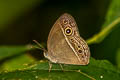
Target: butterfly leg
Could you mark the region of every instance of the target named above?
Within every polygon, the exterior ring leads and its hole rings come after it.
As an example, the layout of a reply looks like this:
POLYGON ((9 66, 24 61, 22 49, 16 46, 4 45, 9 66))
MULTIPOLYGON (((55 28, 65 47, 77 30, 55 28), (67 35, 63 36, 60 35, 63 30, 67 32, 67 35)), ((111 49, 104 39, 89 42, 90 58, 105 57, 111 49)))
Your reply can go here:
POLYGON ((52 64, 49 60, 49 71, 50 73, 52 66, 52 64))
POLYGON ((64 70, 62 64, 59 64, 62 70, 63 72, 64 70))

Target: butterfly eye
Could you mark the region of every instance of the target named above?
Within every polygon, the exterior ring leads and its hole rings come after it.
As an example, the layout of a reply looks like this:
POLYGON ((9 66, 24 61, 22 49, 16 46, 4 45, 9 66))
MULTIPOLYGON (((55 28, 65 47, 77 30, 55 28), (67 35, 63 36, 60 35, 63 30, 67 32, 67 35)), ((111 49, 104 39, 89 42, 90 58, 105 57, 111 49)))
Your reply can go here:
POLYGON ((77 51, 80 53, 82 53, 82 50, 80 49, 77 51))
POLYGON ((64 25, 68 24, 68 20, 67 19, 63 19, 63 24, 66 24, 64 25))
POLYGON ((72 33, 72 29, 69 27, 68 26, 65 30, 65 34, 67 35, 71 35, 72 33))
POLYGON ((75 23, 73 22, 68 23, 73 27, 75 26, 75 23))
POLYGON ((78 52, 81 53, 82 53, 82 50, 80 46, 78 46, 78 52))
POLYGON ((80 46, 77 47, 80 48, 80 46))
POLYGON ((70 38, 71 42, 75 42, 74 41, 71 37, 71 40, 70 38))

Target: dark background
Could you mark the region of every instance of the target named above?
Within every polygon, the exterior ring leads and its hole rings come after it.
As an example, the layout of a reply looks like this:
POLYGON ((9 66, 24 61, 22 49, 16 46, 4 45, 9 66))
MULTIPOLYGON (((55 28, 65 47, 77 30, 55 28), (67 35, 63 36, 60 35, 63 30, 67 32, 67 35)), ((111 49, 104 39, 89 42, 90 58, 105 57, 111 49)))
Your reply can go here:
MULTIPOLYGON (((86 40, 91 37, 95 34, 99 32, 101 29, 101 27, 104 23, 106 14, 108 10, 108 8, 111 2, 111 0, 43 0, 39 1, 35 0, 37 2, 32 3, 32 0, 30 4, 30 6, 24 6, 22 2, 20 3, 16 1, 11 2, 7 1, 0 1, 3 2, 3 6, 2 4, 1 9, 0 18, 1 16, 0 23, 0 45, 20 45, 33 44, 33 41, 31 40, 36 40, 41 43, 46 43, 49 32, 51 28, 57 19, 58 18, 64 13, 68 13, 72 15, 75 19, 79 28, 80 35, 86 40)), ((106 43, 111 40, 111 35, 115 35, 120 31, 117 27, 116 31, 117 30, 116 32, 113 31, 102 43, 98 44, 89 45, 91 50, 91 56, 97 59, 107 59, 113 63, 113 64, 117 64, 115 62, 115 56, 116 44, 119 44, 115 41, 117 40, 118 41, 117 37, 114 37, 115 40, 113 42, 109 43, 106 43), (110 45, 114 46, 112 47, 112 49, 110 45)))

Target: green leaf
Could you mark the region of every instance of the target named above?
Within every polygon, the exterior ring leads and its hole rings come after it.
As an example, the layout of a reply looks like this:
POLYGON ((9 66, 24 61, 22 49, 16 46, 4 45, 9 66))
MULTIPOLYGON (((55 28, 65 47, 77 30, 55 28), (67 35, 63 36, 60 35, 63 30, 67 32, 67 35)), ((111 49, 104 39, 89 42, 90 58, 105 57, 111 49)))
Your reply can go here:
POLYGON ((14 79, 15 80, 19 79, 20 80, 67 80, 82 79, 89 80, 91 79, 87 78, 79 73, 80 72, 68 71, 65 72, 61 71, 53 71, 49 73, 47 70, 27 70, 23 71, 18 71, 6 73, 4 73, 0 75, 0 79, 6 80, 4 79, 9 80, 14 79), (13 76, 14 74, 14 78, 13 76))
POLYGON ((28 63, 31 63, 35 61, 36 60, 27 54, 23 54, 25 55, 20 55, 11 59, 10 59, 3 63, 1 67, 3 68, 0 68, 1 71, 14 71, 20 69, 24 69, 28 63))
POLYGON ((36 6, 37 6, 38 3, 42 3, 44 1, 42 0, 16 0, 18 1, 14 0, 8 0, 6 1, 0 0, 0 30, 1 32, 2 28, 5 28, 5 26, 12 22, 14 20, 18 17, 21 17, 19 16, 25 12, 30 10, 36 6))
POLYGON ((8 79, 6 80, 15 79, 13 80, 20 79, 24 80, 27 79, 38 79, 43 80, 41 79, 46 79, 57 80, 55 79, 64 80, 72 80, 76 79, 89 80, 93 79, 93 80, 97 79, 95 80, 120 80, 120 71, 119 71, 109 62, 105 60, 96 60, 92 58, 91 57, 90 64, 86 66, 82 66, 68 65, 63 65, 64 70, 63 72, 58 64, 53 64, 53 68, 52 68, 51 72, 48 72, 49 68, 49 66, 47 62, 43 61, 34 63, 35 64, 28 65, 28 67, 26 69, 13 71, 14 72, 8 72, 6 71, 1 73, 0 75, 0 79, 8 79))
MULTIPOLYGON (((16 46, 8 47, 6 46, 2 47, 1 45, 0 50, 0 60, 3 60, 9 57, 13 58, 8 61, 7 61, 0 65, 3 66, 4 71, 0 73, 0 79, 7 80, 28 80, 34 80, 38 79, 39 80, 46 79, 57 80, 55 79, 64 80, 78 80, 76 79, 85 80, 107 80, 120 80, 120 73, 119 69, 116 69, 109 61, 105 60, 96 60, 92 58, 90 60, 90 64, 85 66, 66 65, 63 65, 64 71, 62 71, 59 65, 60 64, 53 64, 53 66, 51 72, 48 72, 49 68, 48 62, 44 61, 36 62, 31 64, 31 63, 33 59, 31 58, 29 58, 29 56, 23 53, 26 51, 32 49, 25 46, 16 46), (13 55, 24 54, 18 57, 12 57, 13 55), (25 62, 25 66, 24 66, 20 64, 24 64, 25 62), (28 61, 29 60, 31 61, 28 61)), ((116 29, 120 29, 119 26, 120 28, 119 22, 120 24, 120 1, 118 0, 112 0, 111 4, 108 10, 106 18, 104 24, 103 24, 100 32, 91 38, 87 40, 87 42, 88 44, 99 43, 101 42, 101 44, 94 48, 96 49, 92 50, 95 52, 98 57, 103 54, 105 57, 109 57, 113 62, 113 56, 111 56, 112 53, 114 56, 117 50, 117 57, 116 62, 117 60, 117 65, 119 68, 119 52, 118 47, 120 47, 118 41, 120 40, 118 36, 118 35, 120 32, 120 31, 116 29), (115 34, 113 33, 117 33, 117 35, 115 34), (116 42, 116 44, 114 43, 112 42, 116 42), (118 37, 117 39, 115 38, 118 37), (99 46, 99 50, 98 48, 99 46)), ((7 20, 4 21, 7 22, 7 20)), ((93 56, 93 51, 92 54, 93 56)), ((9 14, 8 12, 7 14, 9 14)), ((12 12, 11 14, 13 14, 12 12)))
POLYGON ((116 63, 118 68, 120 69, 120 47, 117 51, 116 58, 116 63))
POLYGON ((23 53, 26 51, 31 49, 31 46, 29 45, 25 46, 0 46, 0 60, 10 57, 16 55, 23 53))
POLYGON ((94 36, 87 40, 87 42, 88 44, 99 43, 105 39, 113 30, 115 28, 119 25, 117 24, 120 24, 120 0, 112 0, 108 10, 107 14, 105 18, 105 21, 100 32, 99 33, 94 35, 94 36))

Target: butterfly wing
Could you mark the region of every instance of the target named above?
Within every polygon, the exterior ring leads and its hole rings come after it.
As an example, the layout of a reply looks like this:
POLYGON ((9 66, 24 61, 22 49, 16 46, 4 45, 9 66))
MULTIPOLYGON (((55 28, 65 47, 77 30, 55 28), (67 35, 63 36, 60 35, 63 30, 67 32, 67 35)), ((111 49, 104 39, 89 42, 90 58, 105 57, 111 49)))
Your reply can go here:
POLYGON ((47 47, 48 51, 45 55, 45 57, 46 57, 52 62, 56 63, 71 64, 81 65, 85 65, 89 63, 90 52, 88 47, 86 43, 79 35, 78 27, 77 26, 75 21, 73 17, 66 13, 62 15, 56 22, 53 26, 49 34, 47 43, 47 47), (78 48, 79 46, 79 50, 78 48))

